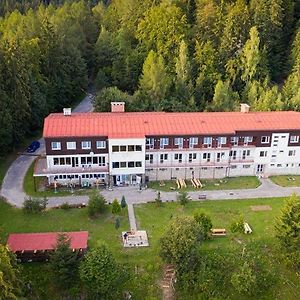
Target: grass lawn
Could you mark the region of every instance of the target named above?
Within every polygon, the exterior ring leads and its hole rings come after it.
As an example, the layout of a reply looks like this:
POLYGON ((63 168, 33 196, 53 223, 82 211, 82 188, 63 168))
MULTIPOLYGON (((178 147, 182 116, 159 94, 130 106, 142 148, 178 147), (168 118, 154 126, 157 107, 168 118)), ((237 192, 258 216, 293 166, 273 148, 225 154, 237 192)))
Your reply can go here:
POLYGON ((300 175, 281 175, 279 176, 271 176, 270 179, 276 184, 283 187, 300 187, 300 175))
MULTIPOLYGON (((109 210, 98 218, 94 220, 88 218, 86 209, 75 209, 65 210, 59 209, 49 210, 41 214, 32 215, 24 214, 22 210, 14 208, 0 200, 0 211, 1 229, 0 233, 1 241, 5 242, 9 233, 16 232, 35 232, 89 230, 89 247, 93 248, 103 241, 107 244, 114 254, 118 262, 137 272, 138 284, 134 299, 161 299, 158 284, 161 274, 162 261, 159 256, 159 240, 168 225, 169 221, 177 215, 192 215, 195 209, 202 208, 210 214, 215 228, 225 228, 229 231, 229 225, 234 218, 242 214, 253 229, 253 234, 237 236, 245 245, 256 242, 265 244, 270 251, 275 251, 274 222, 284 202, 284 198, 273 198, 271 199, 233 200, 215 201, 190 202, 183 208, 176 202, 164 203, 162 207, 157 207, 154 203, 135 205, 135 212, 138 224, 138 228, 147 230, 150 244, 150 248, 130 249, 123 249, 120 239, 121 231, 129 229, 127 210, 124 211, 121 217, 121 226, 117 231, 114 227, 114 219, 109 210), (270 205, 273 210, 253 212, 250 207, 252 205, 270 205)), ((23 264, 24 272, 32 282, 35 289, 39 295, 34 299, 62 299, 59 294, 52 285, 49 276, 46 263, 35 263, 33 264, 23 264)), ((285 280, 280 280, 277 286, 271 289, 270 293, 263 299, 278 299, 291 300, 300 298, 300 284, 295 274, 284 266, 278 265, 285 280)), ((213 239, 204 243, 203 248, 207 250, 221 247, 230 249, 232 247, 244 247, 235 241, 234 236, 229 233, 226 237, 213 239)), ((241 299, 233 295, 232 299, 241 299)))
MULTIPOLYGON (((242 176, 240 177, 232 177, 221 179, 202 179, 201 182, 203 186, 200 190, 220 190, 241 189, 247 189, 256 188, 261 184, 257 177, 253 176, 242 176)), ((166 185, 160 186, 160 181, 152 181, 148 183, 148 187, 151 188, 162 191, 166 191, 166 192, 174 190, 178 190, 176 180, 162 181, 166 185)), ((192 191, 198 190, 192 186, 190 180, 186 180, 187 187, 179 190, 192 191)))
MULTIPOLYGON (((147 230, 150 243, 149 255, 158 258, 159 239, 165 230, 171 218, 173 218, 178 215, 192 215, 195 209, 202 208, 211 216, 214 228, 226 228, 228 233, 228 237, 215 238, 208 241, 203 244, 203 249, 214 249, 220 247, 229 249, 233 247, 244 247, 244 244, 249 244, 258 242, 266 245, 270 251, 276 252, 274 233, 274 225, 275 219, 279 214, 284 201, 282 198, 273 198, 271 199, 231 200, 215 201, 190 202, 186 207, 182 208, 178 203, 174 202, 165 203, 162 207, 158 207, 153 203, 142 205, 135 205, 135 212, 138 222, 138 227, 147 230), (254 232, 249 235, 234 235, 229 232, 229 226, 233 219, 239 216, 240 214, 244 215, 245 219, 250 225, 254 232), (272 211, 259 211, 255 212, 251 210, 250 205, 271 205, 272 211), (237 238, 243 242, 242 246, 233 238, 237 238)), ((299 277, 294 273, 284 266, 280 264, 279 268, 284 279, 271 289, 270 293, 265 299, 300 299, 300 290, 299 277)), ((234 295, 232 299, 240 299, 234 295)))
MULTIPOLYGON (((130 228, 128 220, 127 208, 124 210, 120 218, 121 226, 117 231, 114 226, 115 222, 115 218, 110 212, 110 206, 105 213, 96 219, 89 219, 87 213, 87 209, 69 209, 71 210, 55 209, 49 210, 41 214, 26 214, 20 209, 14 208, 9 205, 0 199, 0 242, 5 243, 9 233, 15 233, 63 231, 68 231, 89 230, 89 239, 88 244, 90 248, 97 247, 102 241, 106 243, 118 261, 122 264, 129 266, 132 270, 136 269, 139 273, 141 284, 147 284, 147 287, 143 286, 140 287, 141 292, 146 296, 157 298, 160 291, 156 284, 156 278, 161 269, 160 260, 155 261, 153 256, 148 256, 148 249, 124 249, 120 239, 121 232, 130 228)), ((32 281, 34 288, 38 294, 35 299, 61 299, 61 297, 52 285, 49 276, 46 263, 33 263, 31 264, 22 264, 24 270, 24 274, 32 281)))
POLYGON ((24 191, 25 191, 27 195, 34 197, 46 197, 69 196, 73 195, 75 196, 82 195, 86 195, 90 193, 92 189, 86 188, 88 189, 75 189, 72 194, 69 188, 65 187, 61 187, 57 189, 57 193, 55 193, 53 189, 47 188, 46 185, 45 178, 43 177, 35 177, 35 184, 34 181, 33 173, 34 169, 34 161, 33 163, 28 170, 25 176, 23 184, 24 191), (35 186, 36 184, 36 188, 35 190, 35 186))

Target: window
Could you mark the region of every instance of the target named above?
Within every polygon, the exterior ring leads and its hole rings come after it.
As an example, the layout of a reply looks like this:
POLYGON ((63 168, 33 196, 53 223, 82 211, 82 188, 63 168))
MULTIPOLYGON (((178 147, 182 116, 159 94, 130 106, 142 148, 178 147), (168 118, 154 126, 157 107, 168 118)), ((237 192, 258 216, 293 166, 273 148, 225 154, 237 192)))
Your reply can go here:
POLYGON ((222 161, 220 160, 224 158, 225 154, 224 152, 218 152, 217 155, 217 162, 218 162, 222 161))
POLYGON ((250 168, 250 165, 243 165, 244 170, 245 169, 250 168))
POLYGON ((174 138, 174 145, 178 146, 178 148, 182 148, 183 146, 183 138, 174 138))
POLYGON ((121 146, 120 147, 120 152, 126 152, 127 150, 127 146, 123 145, 121 146))
POLYGON ((236 137, 231 137, 230 141, 233 145, 237 146, 238 145, 239 137, 238 137, 234 136, 236 137))
POLYGON ((299 136, 293 135, 291 135, 290 138, 290 142, 293 143, 298 143, 299 141, 299 136))
POLYGON ((217 139, 217 143, 218 147, 220 147, 225 144, 226 144, 227 140, 227 138, 225 137, 218 137, 217 139))
POLYGON ((136 145, 135 150, 139 152, 142 151, 142 146, 140 145, 136 145))
POLYGON ((203 144, 209 146, 207 147, 211 147, 212 143, 212 137, 204 137, 203 142, 203 144))
POLYGON ((135 167, 142 167, 142 162, 141 161, 137 161, 136 163, 135 161, 135 167))
POLYGON ((129 161, 131 162, 128 162, 128 168, 134 168, 135 163, 133 161, 129 161))
POLYGON ((91 142, 89 141, 82 141, 81 144, 82 149, 91 149, 91 142))
POLYGON ((61 150, 61 143, 59 142, 52 142, 51 145, 52 150, 61 150))
POLYGON ((244 144, 247 145, 247 144, 252 142, 253 141, 253 137, 251 136, 245 136, 244 139, 244 144))
POLYGON ((230 159, 231 157, 233 161, 234 160, 236 159, 237 151, 235 150, 230 150, 229 155, 230 159))
POLYGON ((262 144, 266 144, 270 142, 270 136, 262 136, 261 138, 261 142, 262 144))
POLYGON ((182 163, 182 154, 180 154, 176 153, 175 155, 174 153, 174 158, 176 161, 177 159, 179 163, 182 163))
POLYGON ((127 167, 127 163, 125 162, 120 162, 120 168, 126 168, 127 167))
POLYGON ((165 146, 169 145, 169 138, 160 138, 160 147, 162 150, 165 146))
POLYGON ((267 155, 267 151, 260 151, 260 157, 266 157, 267 155))
POLYGON ((128 145, 128 150, 129 152, 133 152, 135 148, 135 146, 133 145, 128 145))
POLYGON ((106 141, 96 141, 96 148, 99 149, 105 149, 106 147, 106 141))
POLYGON ((71 158, 70 157, 66 157, 66 165, 71 165, 71 158))
POLYGON ((76 149, 76 142, 67 142, 67 148, 68 150, 72 150, 76 149))
POLYGON ((189 162, 193 162, 191 161, 196 160, 197 156, 197 154, 195 153, 189 153, 189 162))
POLYGON ((296 150, 289 150, 288 156, 295 156, 296 152, 296 150))
POLYGON ((154 138, 147 138, 146 141, 146 147, 152 149, 154 148, 154 138))
POLYGON ((57 158, 53 158, 53 164, 55 165, 59 165, 59 159, 57 158))
POLYGON ((198 141, 198 137, 191 137, 189 140, 189 148, 194 148, 194 146, 198 145, 199 139, 198 141))
POLYGON ((242 159, 246 159, 247 156, 250 156, 250 150, 243 150, 242 153, 242 159))
POLYGON ((103 156, 99 157, 99 166, 105 166, 105 158, 106 157, 103 156))
POLYGON ((119 168, 120 167, 120 163, 118 162, 113 162, 112 164, 112 168, 119 168))
POLYGON ((112 152, 119 152, 119 146, 112 146, 112 152))
POLYGON ((282 167, 282 164, 277 164, 277 167, 282 167))
POLYGON ((160 154, 160 163, 162 163, 166 160, 168 160, 168 154, 160 154))
POLYGON ((236 169, 238 167, 235 165, 231 165, 230 168, 232 169, 236 169))
POLYGON ((207 161, 208 162, 210 162, 211 154, 209 153, 203 153, 203 159, 207 161))
POLYGON ((153 162, 153 154, 146 154, 145 156, 145 160, 150 162, 151 165, 153 162))

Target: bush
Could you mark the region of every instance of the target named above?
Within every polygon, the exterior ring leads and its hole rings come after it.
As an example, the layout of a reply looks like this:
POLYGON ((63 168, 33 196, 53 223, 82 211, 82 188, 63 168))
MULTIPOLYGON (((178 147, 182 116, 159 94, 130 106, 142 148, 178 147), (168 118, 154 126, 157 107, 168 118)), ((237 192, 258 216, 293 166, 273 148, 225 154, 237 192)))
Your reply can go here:
POLYGON ((33 198, 29 197, 27 200, 26 198, 23 204, 23 210, 27 213, 39 213, 45 210, 48 202, 47 198, 40 199, 38 198, 33 198))
POLYGON ((61 204, 60 208, 66 210, 70 209, 71 207, 69 203, 68 202, 64 202, 66 203, 61 204))
POLYGON ((112 204, 112 214, 115 214, 116 215, 121 213, 121 206, 118 201, 119 200, 115 199, 114 200, 112 204))
POLYGON ((202 209, 195 211, 193 216, 196 221, 200 226, 203 239, 206 240, 209 238, 209 233, 212 227, 212 223, 211 219, 202 209))
POLYGON ((190 197, 189 197, 187 192, 183 191, 181 193, 180 191, 177 197, 177 201, 181 203, 180 204, 184 206, 185 205, 192 200, 191 199, 190 197))
POLYGON ((105 210, 105 205, 106 201, 104 197, 100 194, 99 194, 97 190, 93 190, 91 194, 89 195, 88 210, 88 215, 91 217, 93 217, 101 213, 105 210))
POLYGON ((230 231, 233 233, 244 233, 244 225, 245 221, 243 216, 242 215, 240 216, 233 221, 230 226, 230 231))
POLYGON ((121 206, 123 210, 127 205, 126 200, 124 194, 121 199, 121 206))

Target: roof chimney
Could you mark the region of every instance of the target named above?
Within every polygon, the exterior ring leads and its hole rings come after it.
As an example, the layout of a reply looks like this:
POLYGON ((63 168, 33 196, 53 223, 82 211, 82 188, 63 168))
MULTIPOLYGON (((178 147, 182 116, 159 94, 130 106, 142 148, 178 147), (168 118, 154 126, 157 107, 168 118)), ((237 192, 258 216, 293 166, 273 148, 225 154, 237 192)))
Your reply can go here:
POLYGON ((240 106, 241 107, 240 112, 243 113, 249 113, 250 107, 249 105, 245 103, 241 103, 240 106))
POLYGON ((111 112, 116 113, 125 112, 125 102, 111 102, 111 112))
POLYGON ((64 116, 71 116, 71 108, 63 108, 63 112, 64 116))

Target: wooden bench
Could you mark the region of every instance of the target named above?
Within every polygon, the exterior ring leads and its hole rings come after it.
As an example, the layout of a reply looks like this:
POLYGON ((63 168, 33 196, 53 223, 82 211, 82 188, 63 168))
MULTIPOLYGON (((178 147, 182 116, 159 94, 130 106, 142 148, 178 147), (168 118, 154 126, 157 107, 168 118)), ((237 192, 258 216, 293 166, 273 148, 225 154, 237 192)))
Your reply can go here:
POLYGON ((211 235, 214 236, 225 236, 227 235, 226 230, 227 229, 212 229, 211 231, 211 235))

